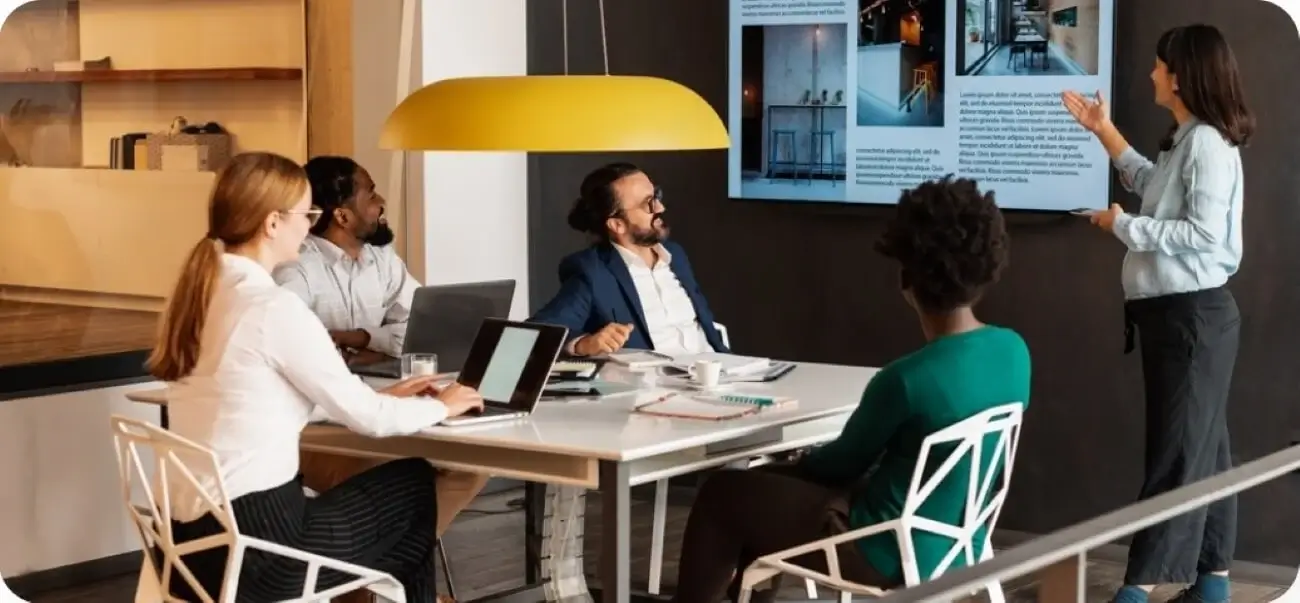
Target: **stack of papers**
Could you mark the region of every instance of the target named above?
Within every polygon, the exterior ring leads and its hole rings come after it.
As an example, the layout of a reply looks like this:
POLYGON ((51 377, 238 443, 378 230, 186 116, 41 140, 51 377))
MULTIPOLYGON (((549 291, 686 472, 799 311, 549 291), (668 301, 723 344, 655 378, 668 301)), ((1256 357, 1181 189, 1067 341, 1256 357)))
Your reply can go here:
POLYGON ((580 379, 589 379, 594 375, 598 368, 597 363, 589 361, 557 361, 551 369, 551 373, 562 373, 573 374, 580 379))
POLYGON ((722 353, 711 352, 707 353, 674 356, 672 363, 673 367, 689 373, 693 371, 694 364, 700 361, 712 361, 721 364, 723 377, 738 377, 751 375, 763 372, 772 365, 771 359, 765 358, 744 356, 722 353))

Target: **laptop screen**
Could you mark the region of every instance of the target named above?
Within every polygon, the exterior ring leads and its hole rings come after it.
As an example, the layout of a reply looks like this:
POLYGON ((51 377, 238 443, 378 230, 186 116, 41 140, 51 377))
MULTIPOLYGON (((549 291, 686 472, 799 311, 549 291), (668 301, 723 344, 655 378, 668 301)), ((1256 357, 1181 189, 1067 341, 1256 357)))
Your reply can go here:
POLYGON ((454 372, 462 369, 475 339, 477 330, 485 318, 507 319, 510 314, 515 287, 514 279, 484 282, 421 287, 415 293, 403 349, 404 353, 433 353, 438 355, 438 367, 441 372, 454 372))
POLYGON ((567 335, 567 329, 561 326, 494 319, 486 319, 481 325, 457 381, 478 390, 488 405, 507 406, 514 410, 530 411, 536 404, 548 380, 551 369, 567 335))

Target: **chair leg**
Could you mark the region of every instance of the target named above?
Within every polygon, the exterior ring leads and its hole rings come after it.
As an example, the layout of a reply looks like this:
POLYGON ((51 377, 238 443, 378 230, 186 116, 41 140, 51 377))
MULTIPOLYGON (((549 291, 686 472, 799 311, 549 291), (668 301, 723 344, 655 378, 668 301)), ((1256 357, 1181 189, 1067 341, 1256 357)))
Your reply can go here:
POLYGON ((669 487, 668 479, 656 481, 655 488, 655 500, 653 512, 652 534, 648 586, 648 592, 653 595, 658 595, 660 591, 664 550, 664 538, 666 527, 666 515, 669 487))
POLYGON ((996 582, 990 582, 986 587, 987 595, 989 603, 1005 603, 1006 601, 1004 593, 1000 583, 995 581, 996 582))
POLYGON ((811 599, 816 599, 818 595, 816 583, 810 579, 805 579, 806 595, 811 599))
POLYGON ((453 600, 456 599, 456 592, 448 558, 443 541, 439 537, 436 542, 436 546, 440 563, 442 567, 443 573, 447 587, 448 594, 453 600))

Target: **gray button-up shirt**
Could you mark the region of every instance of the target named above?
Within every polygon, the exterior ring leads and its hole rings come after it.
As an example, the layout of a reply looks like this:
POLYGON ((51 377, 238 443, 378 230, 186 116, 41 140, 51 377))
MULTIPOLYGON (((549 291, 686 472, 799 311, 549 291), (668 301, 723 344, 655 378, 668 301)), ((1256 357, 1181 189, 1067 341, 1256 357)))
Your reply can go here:
POLYGON ((391 246, 379 247, 364 245, 359 257, 355 261, 340 248, 324 238, 309 236, 304 243, 298 261, 277 267, 274 276, 277 283, 291 290, 303 299, 329 330, 363 329, 371 336, 368 348, 395 357, 401 355, 415 289, 420 286, 391 246))
POLYGON ((1122 283, 1126 299, 1139 299, 1209 289, 1224 285, 1239 268, 1242 256, 1243 167, 1239 150, 1211 126, 1193 120, 1184 124, 1174 133, 1172 149, 1160 153, 1154 164, 1130 147, 1114 162, 1127 189, 1142 196, 1140 215, 1123 214, 1114 222, 1114 234, 1129 248, 1123 264, 1122 283))

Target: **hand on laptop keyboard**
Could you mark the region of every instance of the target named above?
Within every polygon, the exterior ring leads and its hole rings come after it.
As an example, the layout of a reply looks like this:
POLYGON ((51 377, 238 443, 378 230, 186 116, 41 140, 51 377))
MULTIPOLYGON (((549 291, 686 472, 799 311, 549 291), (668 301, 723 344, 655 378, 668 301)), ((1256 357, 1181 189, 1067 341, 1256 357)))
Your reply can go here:
POLYGON ((482 411, 484 404, 482 396, 474 389, 455 382, 435 393, 437 397, 448 408, 448 417, 454 417, 469 413, 477 414, 482 411))

